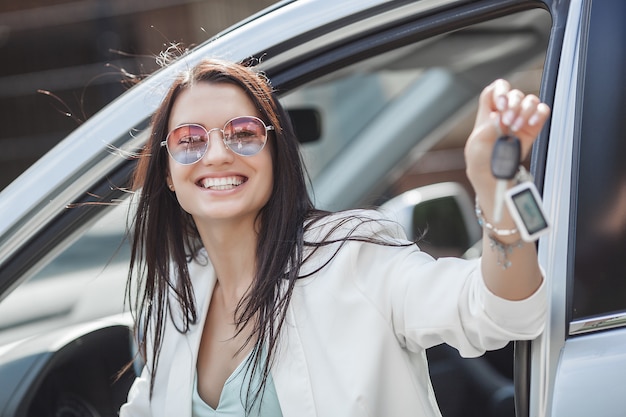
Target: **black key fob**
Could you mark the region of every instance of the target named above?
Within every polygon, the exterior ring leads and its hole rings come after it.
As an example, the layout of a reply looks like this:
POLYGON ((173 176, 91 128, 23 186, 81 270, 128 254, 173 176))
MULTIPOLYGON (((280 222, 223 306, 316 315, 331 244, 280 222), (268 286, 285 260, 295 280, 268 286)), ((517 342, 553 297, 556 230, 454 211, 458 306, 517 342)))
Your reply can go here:
POLYGON ((491 171, 495 178, 508 180, 514 178, 520 164, 521 156, 521 147, 519 139, 517 137, 510 135, 503 135, 496 140, 492 153, 491 162, 491 171))

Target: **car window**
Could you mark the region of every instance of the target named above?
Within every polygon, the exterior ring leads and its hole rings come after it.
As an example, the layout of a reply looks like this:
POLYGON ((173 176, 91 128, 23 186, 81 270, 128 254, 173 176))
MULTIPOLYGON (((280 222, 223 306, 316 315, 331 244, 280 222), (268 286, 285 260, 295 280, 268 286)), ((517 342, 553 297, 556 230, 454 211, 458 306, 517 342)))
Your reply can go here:
POLYGON ((286 108, 314 108, 321 113, 322 133, 320 141, 303 144, 303 153, 308 171, 312 178, 314 200, 318 207, 332 210, 377 205, 412 188, 437 182, 452 181, 462 184, 471 192, 466 179, 462 148, 472 126, 477 96, 483 87, 499 77, 504 77, 520 88, 538 94, 551 20, 546 10, 534 9, 485 22, 416 42, 363 60, 320 78, 283 96, 282 101, 286 108))
MULTIPOLYGON (((419 186, 452 181, 469 188, 466 180, 462 147, 472 127, 477 96, 483 87, 496 78, 505 77, 524 90, 538 94, 550 26, 550 16, 545 10, 535 9, 474 25, 373 56, 329 74, 283 95, 281 99, 287 109, 314 108, 321 113, 322 135, 319 141, 302 145, 306 167, 311 176, 313 197, 320 208, 337 209, 380 205, 391 198, 419 186)), ((122 205, 110 211, 36 275, 0 303, 0 340, 31 334, 41 329, 92 319, 124 310, 124 288, 128 271, 129 250, 124 234, 128 207, 122 205), (25 303, 38 307, 30 309, 19 308, 25 303)), ((415 227, 437 233, 427 221, 415 227)), ((437 242, 435 235, 426 235, 427 240, 437 242)))
POLYGON ((578 147, 578 176, 573 194, 576 208, 574 224, 575 246, 573 253, 573 289, 570 304, 571 319, 575 322, 585 319, 606 317, 610 321, 612 315, 624 317, 626 310, 626 226, 626 166, 623 161, 626 150, 626 140, 623 123, 626 117, 626 28, 623 23, 626 18, 626 2, 594 2, 591 10, 582 99, 582 114, 578 147))

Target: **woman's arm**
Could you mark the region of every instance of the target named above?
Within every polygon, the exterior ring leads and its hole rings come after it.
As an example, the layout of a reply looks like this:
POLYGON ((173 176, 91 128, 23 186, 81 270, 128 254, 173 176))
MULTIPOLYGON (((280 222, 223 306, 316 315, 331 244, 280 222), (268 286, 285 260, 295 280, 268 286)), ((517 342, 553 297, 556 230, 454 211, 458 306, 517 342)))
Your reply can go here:
MULTIPOLYGON (((505 206, 502 211, 502 219, 497 223, 494 219, 494 211, 496 180, 491 173, 490 162, 494 143, 503 130, 520 138, 523 160, 527 154, 549 115, 551 109, 534 95, 527 95, 518 90, 512 89, 509 83, 503 80, 497 80, 484 89, 480 97, 477 116, 474 128, 466 144, 465 154, 468 177, 475 191, 478 203, 482 211, 484 219, 498 229, 503 230, 515 229, 515 225, 505 206)), ((539 288, 543 278, 538 264, 535 244, 522 241, 518 232, 507 236, 496 235, 490 230, 484 227, 483 238, 483 253, 481 267, 486 286, 497 296, 511 300, 519 300, 527 298, 539 288)))

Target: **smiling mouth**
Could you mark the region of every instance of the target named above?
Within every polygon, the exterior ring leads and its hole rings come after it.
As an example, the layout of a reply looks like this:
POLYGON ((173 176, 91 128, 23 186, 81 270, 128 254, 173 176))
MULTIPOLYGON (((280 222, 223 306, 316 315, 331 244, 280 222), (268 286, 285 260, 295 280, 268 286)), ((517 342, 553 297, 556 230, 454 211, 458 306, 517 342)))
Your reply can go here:
POLYGON ((239 176, 230 176, 232 177, 210 178, 205 178, 199 181, 198 184, 202 188, 214 190, 228 190, 233 189, 237 187, 247 181, 247 178, 239 176))

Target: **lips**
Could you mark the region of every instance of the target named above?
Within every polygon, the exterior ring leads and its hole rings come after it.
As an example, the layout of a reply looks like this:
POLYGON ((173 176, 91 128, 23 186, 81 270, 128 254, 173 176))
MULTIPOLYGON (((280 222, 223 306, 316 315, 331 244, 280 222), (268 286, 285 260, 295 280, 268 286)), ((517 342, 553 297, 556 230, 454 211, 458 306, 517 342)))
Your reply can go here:
POLYGON ((247 181, 247 178, 242 176, 230 176, 226 177, 220 177, 216 178, 212 177, 203 178, 196 183, 201 187, 206 189, 217 190, 228 190, 233 189, 237 187, 247 181))

